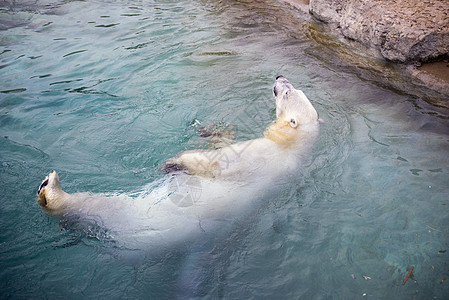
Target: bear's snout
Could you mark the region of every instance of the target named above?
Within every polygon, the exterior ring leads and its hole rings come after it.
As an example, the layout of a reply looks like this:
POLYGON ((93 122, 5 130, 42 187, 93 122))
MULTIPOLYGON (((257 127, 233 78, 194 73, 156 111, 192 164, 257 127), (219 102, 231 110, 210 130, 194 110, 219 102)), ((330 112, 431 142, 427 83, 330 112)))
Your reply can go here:
POLYGON ((290 89, 294 88, 293 87, 290 83, 284 76, 280 75, 276 77, 275 83, 273 87, 273 92, 275 97, 278 97, 279 94, 282 93, 285 88, 290 89))

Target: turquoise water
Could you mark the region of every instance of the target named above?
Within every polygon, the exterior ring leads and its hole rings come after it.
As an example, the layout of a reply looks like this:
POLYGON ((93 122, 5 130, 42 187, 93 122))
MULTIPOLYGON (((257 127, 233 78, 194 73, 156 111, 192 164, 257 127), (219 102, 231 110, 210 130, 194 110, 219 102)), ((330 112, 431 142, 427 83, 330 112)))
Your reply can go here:
POLYGON ((365 296, 375 299, 443 299, 449 294, 449 249, 449 133, 447 109, 429 104, 419 96, 391 89, 322 54, 321 47, 310 37, 310 19, 277 2, 237 1, 49 1, 2 4, 0 18, 0 158, 1 162, 0 251, 0 298, 217 298, 256 298, 353 299, 365 296), (197 134, 198 125, 230 125, 235 131, 237 141, 259 137, 275 116, 271 89, 275 76, 282 74, 309 97, 325 122, 309 162, 294 181, 275 196, 266 199, 242 220, 236 220, 225 234, 183 247, 175 247, 162 255, 134 263, 118 255, 113 243, 104 239, 99 233, 46 215, 36 203, 36 191, 43 178, 52 170, 58 170, 63 188, 68 192, 88 191, 132 194, 140 192, 150 183, 163 177, 158 167, 166 160, 182 150, 208 147, 197 134), (404 278, 413 265, 413 276, 403 285, 404 278))

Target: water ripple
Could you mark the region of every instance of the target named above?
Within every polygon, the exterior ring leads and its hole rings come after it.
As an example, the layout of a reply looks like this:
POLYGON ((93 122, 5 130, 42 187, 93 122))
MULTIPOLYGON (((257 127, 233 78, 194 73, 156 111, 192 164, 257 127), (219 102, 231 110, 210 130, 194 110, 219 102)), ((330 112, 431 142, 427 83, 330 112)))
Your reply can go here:
POLYGON ((0 93, 6 94, 13 93, 21 93, 26 91, 28 89, 24 88, 15 88, 17 89, 4 90, 0 91, 0 93))
POLYGON ((132 298, 187 298, 190 294, 199 298, 357 298, 365 292, 374 298, 444 298, 449 292, 447 283, 440 284, 441 279, 448 276, 444 261, 447 254, 449 145, 447 115, 421 98, 387 88, 372 78, 392 76, 391 69, 381 66, 385 73, 366 74, 366 65, 349 68, 341 58, 349 55, 343 48, 334 53, 321 43, 331 42, 309 17, 302 18, 283 4, 273 1, 232 0, 184 1, 46 1, 8 2, 6 6, 16 5, 12 12, 0 11, 0 23, 7 26, 0 39, 0 180, 2 188, 0 228, 0 288, 7 297, 59 298, 70 294, 73 298, 112 297, 122 294, 132 298), (229 234, 203 237, 197 243, 169 251, 161 257, 153 257, 142 249, 116 248, 100 228, 77 228, 76 222, 60 223, 45 215, 36 202, 36 189, 43 178, 54 168, 60 173, 62 186, 68 191, 147 193, 151 184, 164 176, 157 169, 165 160, 181 151, 207 146, 192 124, 198 121, 206 125, 228 124, 234 127, 237 141, 259 137, 275 116, 272 88, 273 80, 279 73, 286 76, 309 97, 324 121, 320 135, 308 162, 291 181, 242 221, 225 216, 223 221, 234 228, 229 234), (404 274, 411 265, 415 266, 416 280, 401 286, 404 274), (120 260, 128 255, 138 259, 138 264, 120 260), (180 289, 181 284, 192 283, 188 290, 180 289))
POLYGON ((69 53, 62 56, 63 58, 66 57, 76 54, 81 53, 86 51, 88 50, 77 50, 79 51, 74 51, 69 53))

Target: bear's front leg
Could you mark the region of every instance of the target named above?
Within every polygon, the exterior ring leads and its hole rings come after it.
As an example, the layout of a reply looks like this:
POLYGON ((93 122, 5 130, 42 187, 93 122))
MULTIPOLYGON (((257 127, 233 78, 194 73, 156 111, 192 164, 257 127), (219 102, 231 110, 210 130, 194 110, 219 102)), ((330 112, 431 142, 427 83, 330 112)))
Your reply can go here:
POLYGON ((162 167, 161 169, 163 172, 170 173, 177 171, 184 171, 189 174, 193 175, 197 175, 207 177, 215 177, 219 169, 219 163, 211 158, 211 151, 186 151, 173 158, 168 160, 162 167))

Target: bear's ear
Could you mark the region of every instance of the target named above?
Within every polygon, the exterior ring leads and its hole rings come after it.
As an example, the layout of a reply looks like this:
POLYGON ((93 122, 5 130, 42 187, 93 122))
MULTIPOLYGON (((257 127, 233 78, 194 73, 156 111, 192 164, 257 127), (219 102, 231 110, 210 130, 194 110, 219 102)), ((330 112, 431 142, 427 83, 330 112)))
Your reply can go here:
POLYGON ((296 119, 295 118, 291 118, 289 122, 290 127, 295 128, 298 126, 298 123, 296 119))

